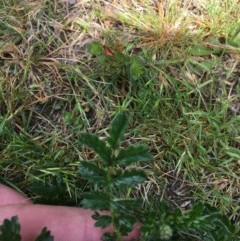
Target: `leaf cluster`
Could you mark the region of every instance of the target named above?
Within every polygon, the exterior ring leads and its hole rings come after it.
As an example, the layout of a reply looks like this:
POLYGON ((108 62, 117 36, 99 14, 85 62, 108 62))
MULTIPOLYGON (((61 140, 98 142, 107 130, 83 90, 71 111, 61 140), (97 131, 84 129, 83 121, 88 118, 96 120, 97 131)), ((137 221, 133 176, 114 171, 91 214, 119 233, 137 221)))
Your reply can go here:
POLYGON ((131 168, 126 169, 127 166, 137 163, 150 161, 152 158, 145 146, 141 145, 135 145, 124 148, 119 147, 121 143, 124 139, 124 135, 127 128, 129 120, 124 112, 119 112, 112 122, 108 138, 105 140, 101 140, 97 135, 86 133, 81 134, 81 143, 94 150, 100 160, 98 163, 95 161, 82 161, 79 165, 79 171, 81 176, 98 187, 98 190, 84 194, 83 199, 81 203, 83 207, 94 210, 96 211, 92 218, 96 220, 95 225, 99 227, 104 228, 109 225, 113 225, 115 229, 115 233, 111 234, 109 233, 102 236, 103 240, 117 240, 122 236, 127 235, 133 228, 133 224, 137 221, 133 207, 140 209, 142 203, 140 199, 136 199, 129 197, 122 197, 122 193, 126 192, 137 185, 144 182, 147 177, 144 171, 131 168), (103 215, 98 212, 105 210, 110 211, 110 215, 103 215))
POLYGON ((110 76, 115 76, 116 78, 116 75, 123 76, 128 79, 133 81, 137 80, 142 77, 145 73, 146 72, 146 68, 144 63, 137 55, 133 54, 131 56, 126 54, 122 51, 124 47, 118 45, 114 46, 114 45, 110 47, 102 45, 100 42, 94 41, 88 45, 88 51, 93 55, 97 57, 97 59, 100 69, 102 73, 106 73, 110 76))
POLYGON ((152 237, 159 237, 154 239, 155 241, 170 240, 174 241, 181 240, 187 240, 196 241, 200 240, 209 241, 225 241, 229 240, 234 241, 239 241, 238 231, 236 227, 231 224, 227 216, 221 214, 217 209, 206 204, 200 203, 196 204, 189 210, 184 212, 179 209, 171 210, 166 203, 155 200, 149 204, 144 214, 140 219, 143 223, 141 232, 142 236, 142 240, 148 241, 152 240, 152 237))

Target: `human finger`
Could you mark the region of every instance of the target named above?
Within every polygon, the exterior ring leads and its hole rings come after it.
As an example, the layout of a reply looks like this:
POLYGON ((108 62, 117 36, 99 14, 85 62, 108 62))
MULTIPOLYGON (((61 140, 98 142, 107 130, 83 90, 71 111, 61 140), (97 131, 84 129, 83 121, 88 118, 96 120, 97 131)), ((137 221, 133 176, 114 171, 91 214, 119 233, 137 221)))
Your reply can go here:
MULTIPOLYGON (((80 208, 72 207, 57 206, 41 205, 8 205, 0 207, 0 223, 6 218, 10 218, 16 215, 19 217, 19 221, 21 225, 21 233, 23 240, 28 241, 32 241, 40 232, 44 227, 48 228, 53 236, 55 241, 100 241, 101 237, 104 232, 110 232, 114 229, 111 227, 104 229, 96 228, 94 225, 94 221, 91 217, 93 211, 80 208)), ((137 241, 139 237, 139 225, 136 224, 133 232, 129 234, 130 235, 123 240, 125 241, 131 241, 134 237, 137 241)))

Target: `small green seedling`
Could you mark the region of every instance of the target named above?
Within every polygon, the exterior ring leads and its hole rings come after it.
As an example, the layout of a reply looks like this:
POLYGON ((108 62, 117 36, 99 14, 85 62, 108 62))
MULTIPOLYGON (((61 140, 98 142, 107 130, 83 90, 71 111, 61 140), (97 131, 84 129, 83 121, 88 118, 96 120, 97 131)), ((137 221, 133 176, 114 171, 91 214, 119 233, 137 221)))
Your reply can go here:
POLYGON ((82 134, 81 139, 82 143, 95 151, 99 158, 99 162, 95 161, 81 161, 79 167, 79 171, 82 176, 98 187, 96 192, 85 193, 82 203, 83 207, 97 211, 92 217, 96 220, 95 226, 103 228, 113 225, 115 231, 112 233, 105 233, 102 238, 103 241, 123 240, 122 236, 126 236, 129 232, 133 230, 133 225, 138 221, 134 211, 141 208, 142 202, 140 199, 132 198, 130 194, 133 187, 145 181, 147 177, 144 171, 136 168, 131 168, 132 164, 143 162, 148 162, 153 159, 144 145, 133 145, 129 147, 123 148, 120 145, 123 140, 126 129, 128 125, 128 119, 125 113, 118 113, 112 122, 108 138, 105 140, 101 140, 98 136, 87 133, 82 134), (104 210, 109 211, 109 215, 104 215, 99 212, 104 210))
POLYGON ((88 50, 92 55, 96 56, 98 66, 102 73, 106 73, 109 77, 110 79, 113 75, 116 79, 116 75, 119 76, 126 78, 131 81, 135 81, 139 79, 145 74, 146 70, 146 68, 143 60, 142 60, 135 54, 128 55, 121 50, 120 50, 118 46, 112 46, 110 47, 102 45, 100 42, 94 41, 88 45, 88 50))

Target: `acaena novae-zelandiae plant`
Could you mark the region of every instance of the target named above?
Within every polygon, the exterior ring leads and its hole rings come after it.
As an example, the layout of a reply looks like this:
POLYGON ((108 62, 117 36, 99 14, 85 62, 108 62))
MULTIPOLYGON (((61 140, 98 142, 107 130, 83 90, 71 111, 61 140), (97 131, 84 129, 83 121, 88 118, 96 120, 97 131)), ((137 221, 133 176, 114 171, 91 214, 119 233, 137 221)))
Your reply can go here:
POLYGON ((107 241, 118 241, 123 240, 123 237, 133 230, 133 226, 138 220, 135 214, 137 210, 141 210, 142 200, 140 199, 131 197, 131 191, 135 186, 144 182, 147 177, 145 171, 135 168, 131 168, 131 165, 137 163, 142 162, 146 163, 152 160, 147 147, 143 145, 132 145, 125 148, 121 147, 121 143, 124 139, 124 135, 128 125, 128 116, 123 112, 121 112, 116 115, 111 124, 109 135, 105 140, 100 139, 97 135, 86 133, 81 134, 81 143, 93 150, 99 158, 99 160, 81 161, 79 165, 79 171, 82 177, 93 183, 98 190, 83 194, 83 199, 81 203, 84 208, 90 209, 95 211, 95 213, 92 217, 95 221, 95 226, 102 228, 112 225, 114 228, 114 233, 106 233, 102 236, 102 240, 107 241), (103 214, 98 211, 108 211, 108 214, 103 214))
POLYGON ((84 208, 90 209, 96 211, 92 217, 96 221, 94 226, 102 228, 112 225, 115 231, 111 233, 105 233, 102 237, 102 241, 122 241, 124 236, 133 230, 134 223, 139 222, 142 224, 141 231, 141 241, 161 241, 166 240, 177 241, 181 240, 188 241, 240 241, 239 235, 239 228, 232 224, 227 216, 222 214, 215 208, 203 203, 194 204, 189 210, 183 211, 179 209, 170 209, 166 203, 161 201, 156 197, 149 198, 149 202, 145 202, 140 198, 133 198, 131 195, 132 188, 139 184, 143 183, 147 178, 146 174, 143 170, 135 168, 130 168, 132 164, 143 162, 147 163, 153 159, 148 151, 147 147, 143 145, 133 145, 123 148, 120 143, 124 140, 124 135, 128 125, 128 119, 125 113, 121 112, 116 115, 111 124, 110 130, 106 139, 100 139, 97 135, 86 133, 81 134, 81 142, 95 152, 100 160, 81 161, 79 165, 79 173, 96 187, 96 191, 85 193, 81 203, 84 208), (109 211, 103 214, 99 211, 109 211))
MULTIPOLYGON (((147 177, 144 171, 132 166, 137 162, 149 162, 152 158, 145 145, 133 145, 124 148, 121 143, 124 139, 124 134, 128 125, 128 119, 125 113, 120 112, 112 121, 108 137, 104 141, 94 134, 83 133, 81 136, 82 143, 86 145, 98 154, 99 160, 80 161, 79 170, 81 176, 93 184, 96 191, 91 191, 83 195, 82 206, 95 211, 92 217, 96 221, 94 226, 102 228, 112 225, 115 231, 111 233, 104 233, 102 237, 102 241, 122 241, 124 237, 133 229, 133 225, 137 222, 141 223, 141 241, 162 241, 166 240, 177 241, 240 241, 240 228, 238 224, 232 224, 227 216, 222 214, 215 208, 203 203, 194 204, 189 210, 171 209, 166 203, 161 201, 158 197, 148 197, 149 201, 144 203, 141 198, 134 198, 131 191, 136 185, 144 182, 147 177), (109 212, 100 212, 105 210, 109 212)), ((13 216, 11 220, 5 219, 3 223, 0 227, 0 241, 21 241, 20 228, 17 216, 13 216)), ((54 240, 49 231, 45 227, 35 241, 50 241, 54 240)))

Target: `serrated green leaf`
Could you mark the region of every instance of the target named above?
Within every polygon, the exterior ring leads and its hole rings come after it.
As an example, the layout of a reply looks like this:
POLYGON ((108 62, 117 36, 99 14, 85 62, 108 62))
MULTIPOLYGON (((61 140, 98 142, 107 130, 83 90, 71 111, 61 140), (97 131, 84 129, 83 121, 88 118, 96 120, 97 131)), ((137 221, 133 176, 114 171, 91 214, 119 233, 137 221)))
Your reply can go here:
POLYGON ((105 144, 107 143, 101 140, 95 135, 88 133, 82 133, 81 136, 81 143, 87 146, 93 150, 102 160, 105 164, 109 164, 111 160, 111 149, 105 144))
POLYGON ((101 44, 101 43, 95 41, 93 42, 88 45, 87 46, 88 51, 92 54, 95 55, 99 55, 103 53, 103 48, 101 44))
POLYGON ((133 230, 133 226, 137 221, 136 217, 132 216, 134 215, 129 215, 126 213, 123 215, 115 215, 113 221, 114 228, 117 230, 124 236, 129 235, 127 234, 133 230))
POLYGON ((104 184, 107 180, 107 172, 103 169, 100 168, 94 163, 83 161, 82 160, 79 164, 79 173, 80 173, 82 177, 87 179, 91 182, 94 182, 100 184, 104 184))
POLYGON ((148 162, 152 160, 152 156, 148 153, 148 149, 146 146, 140 145, 138 146, 131 146, 125 149, 122 149, 119 153, 117 157, 114 161, 115 162, 120 165, 128 165, 139 162, 148 162))
POLYGON ((49 230, 48 231, 46 227, 44 228, 43 228, 40 234, 35 240, 36 241, 54 241, 53 235, 52 237, 51 234, 49 230))
POLYGON ((13 216, 10 220, 6 219, 4 219, 3 223, 0 227, 0 241, 21 241, 20 230, 20 225, 18 221, 18 217, 17 216, 13 216))
POLYGON ((114 231, 114 233, 107 232, 103 234, 101 238, 102 241, 117 241, 117 235, 114 231))
POLYGON ((107 140, 110 145, 114 150, 118 148, 120 143, 123 139, 124 138, 124 134, 128 126, 128 119, 127 115, 123 112, 119 112, 115 117, 112 122, 108 140, 107 140))
POLYGON ((129 60, 129 57, 126 55, 122 53, 118 52, 115 53, 115 57, 116 61, 120 64, 124 64, 122 63, 126 64, 124 65, 128 64, 129 60))
POLYGON ((110 208, 110 197, 108 194, 101 192, 90 192, 92 193, 87 193, 83 194, 83 200, 81 201, 81 205, 85 208, 93 210, 109 210, 110 208))
POLYGON ((136 80, 140 78, 143 73, 144 75, 144 70, 143 66, 141 62, 135 58, 133 59, 131 59, 130 70, 130 74, 134 81, 135 80, 136 80))
POLYGON ((95 226, 98 227, 105 228, 111 225, 112 221, 112 217, 108 215, 101 215, 97 212, 95 212, 92 216, 93 219, 98 221, 95 222, 95 226))
POLYGON ((140 210, 142 208, 143 204, 143 202, 141 198, 135 198, 133 199, 115 199, 111 204, 111 210, 118 212, 126 212, 130 214, 131 213, 135 213, 135 210, 140 210))
POLYGON ((191 220, 197 220, 195 219, 201 216, 202 218, 204 214, 205 206, 203 204, 198 204, 194 206, 193 207, 190 211, 189 209, 188 218, 191 220))
POLYGON ((127 170, 123 171, 119 170, 120 171, 117 171, 114 177, 112 177, 111 185, 118 187, 126 187, 124 186, 130 187, 134 187, 138 184, 143 183, 146 179, 146 175, 144 171, 140 170, 127 170))
POLYGON ((105 66, 107 64, 108 56, 104 55, 105 54, 101 54, 97 56, 97 59, 100 65, 105 66))

